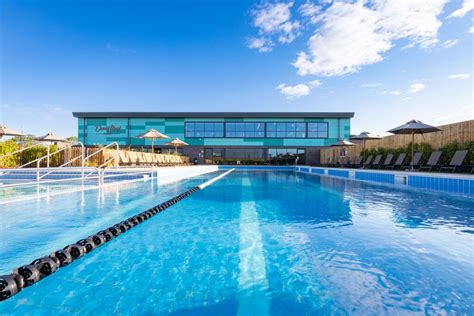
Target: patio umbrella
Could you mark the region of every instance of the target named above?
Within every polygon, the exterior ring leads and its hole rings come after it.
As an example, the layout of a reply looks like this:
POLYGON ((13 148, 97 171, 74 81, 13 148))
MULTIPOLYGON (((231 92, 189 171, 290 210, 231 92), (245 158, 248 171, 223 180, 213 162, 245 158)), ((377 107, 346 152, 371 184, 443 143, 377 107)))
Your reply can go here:
POLYGON ((43 142, 49 142, 48 146, 47 147, 47 155, 48 153, 47 162, 47 166, 49 169, 50 161, 50 156, 49 158, 50 150, 50 145, 55 142, 64 142, 68 143, 69 141, 64 138, 57 135, 53 133, 47 133, 47 134, 36 138, 36 140, 43 142))
POLYGON ((351 146, 355 145, 355 144, 349 141, 342 139, 339 140, 339 141, 331 145, 331 146, 342 147, 347 146, 351 146))
POLYGON ((378 135, 370 133, 370 132, 365 131, 359 134, 360 135, 350 136, 351 140, 362 140, 363 144, 364 157, 365 159, 365 155, 366 141, 368 140, 381 139, 382 137, 378 135))
MULTIPOLYGON (((351 146, 355 145, 355 144, 349 141, 342 139, 339 140, 339 141, 331 145, 331 146, 336 147, 342 147, 351 146)), ((333 153, 333 157, 335 161, 335 156, 333 153)))
POLYGON ((421 122, 413 119, 405 124, 387 131, 393 134, 410 134, 412 135, 411 158, 411 170, 413 170, 414 140, 414 134, 424 134, 434 132, 441 131, 441 129, 421 122))
POLYGON ((177 148, 180 147, 188 146, 188 144, 187 143, 183 141, 178 138, 175 139, 167 143, 166 144, 166 145, 170 145, 175 147, 175 153, 177 153, 177 148))
POLYGON ((23 136, 24 134, 20 132, 18 132, 9 128, 4 125, 0 125, 0 139, 4 136, 23 136))
POLYGON ((152 153, 154 153, 154 143, 155 139, 166 139, 171 137, 161 133, 154 129, 150 129, 150 130, 137 136, 136 138, 147 139, 151 139, 152 147, 152 153))

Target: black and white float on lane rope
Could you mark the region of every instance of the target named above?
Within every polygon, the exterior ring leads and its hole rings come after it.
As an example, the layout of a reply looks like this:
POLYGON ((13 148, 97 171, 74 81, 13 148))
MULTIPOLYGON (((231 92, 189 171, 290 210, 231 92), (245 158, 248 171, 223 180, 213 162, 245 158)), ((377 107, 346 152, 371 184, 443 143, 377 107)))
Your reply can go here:
POLYGON ((34 284, 57 271, 58 269, 67 265, 111 240, 178 202, 193 193, 201 189, 200 187, 195 187, 156 206, 140 213, 86 238, 78 241, 74 244, 69 245, 46 256, 35 260, 29 264, 20 267, 13 270, 11 274, 0 276, 0 301, 3 301, 13 296, 23 290, 24 288, 34 284))

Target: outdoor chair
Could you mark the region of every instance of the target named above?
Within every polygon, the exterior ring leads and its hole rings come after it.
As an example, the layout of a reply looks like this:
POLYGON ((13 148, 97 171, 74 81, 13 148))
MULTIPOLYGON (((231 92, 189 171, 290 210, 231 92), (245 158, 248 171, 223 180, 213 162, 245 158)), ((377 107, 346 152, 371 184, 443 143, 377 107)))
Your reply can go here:
POLYGON ((157 156, 157 163, 159 166, 163 166, 164 164, 163 156, 164 155, 160 154, 155 155, 157 156))
POLYGON ((411 168, 412 163, 413 164, 413 168, 416 169, 420 167, 420 161, 422 157, 422 153, 420 152, 416 152, 412 158, 410 162, 410 164, 402 166, 404 167, 402 168, 411 168))
POLYGON ((153 158, 151 153, 144 153, 145 157, 145 158, 147 165, 153 165, 153 158))
POLYGON ((129 159, 130 163, 130 165, 137 165, 138 163, 138 156, 136 152, 129 151, 128 154, 129 159))
POLYGON ((397 159, 393 165, 387 166, 387 168, 392 169, 400 168, 403 164, 405 160, 406 156, 406 153, 400 153, 397 159))
POLYGON ((422 171, 426 170, 427 171, 433 171, 434 168, 440 167, 440 165, 438 163, 442 153, 441 151, 433 151, 430 156, 426 164, 420 167, 419 170, 422 171))
POLYGON ((370 165, 367 166, 370 168, 376 168, 376 167, 380 166, 380 162, 382 158, 382 154, 378 154, 374 159, 370 165))
POLYGON ((126 151, 122 151, 122 149, 119 153, 119 165, 130 165, 131 163, 131 161, 128 156, 126 151))
POLYGON ((442 166, 440 169, 441 173, 443 171, 448 171, 455 172, 457 168, 461 167, 468 152, 468 150, 457 150, 453 156, 449 164, 450 165, 442 166))
POLYGON ((351 157, 353 158, 349 158, 345 163, 340 166, 344 168, 349 168, 354 165, 357 158, 355 157, 351 157))
POLYGON ((146 163, 145 157, 144 157, 142 152, 138 152, 136 153, 137 155, 137 165, 145 165, 146 163))
POLYGON ((159 164, 158 155, 156 154, 152 154, 153 165, 157 165, 159 164))
POLYGON ((389 153, 385 159, 382 165, 379 166, 382 168, 386 168, 390 166, 392 162, 393 158, 393 154, 391 153, 389 153))
POLYGON ((361 167, 363 159, 363 156, 359 156, 355 161, 355 162, 352 166, 353 168, 357 168, 361 167))
POLYGON ((373 155, 369 155, 363 164, 362 167, 366 167, 370 165, 372 161, 373 157, 373 155))

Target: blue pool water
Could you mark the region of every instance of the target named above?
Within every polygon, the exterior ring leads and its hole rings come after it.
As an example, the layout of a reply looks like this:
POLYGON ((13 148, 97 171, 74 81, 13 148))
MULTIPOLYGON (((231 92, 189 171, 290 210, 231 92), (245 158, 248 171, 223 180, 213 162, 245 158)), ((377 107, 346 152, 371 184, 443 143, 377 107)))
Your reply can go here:
MULTIPOLYGON (((474 200, 460 196, 400 189, 354 181, 283 171, 235 171, 205 189, 197 192, 154 217, 1 304, 0 313, 72 314, 236 314, 243 315, 348 314, 369 315, 392 314, 470 314, 474 308, 474 200)), ((2 206, 0 240, 0 273, 8 273, 11 269, 89 235, 118 221, 159 203, 217 175, 216 173, 157 188, 150 182, 128 184, 103 191, 93 190, 62 195, 23 204, 15 203, 2 206)))

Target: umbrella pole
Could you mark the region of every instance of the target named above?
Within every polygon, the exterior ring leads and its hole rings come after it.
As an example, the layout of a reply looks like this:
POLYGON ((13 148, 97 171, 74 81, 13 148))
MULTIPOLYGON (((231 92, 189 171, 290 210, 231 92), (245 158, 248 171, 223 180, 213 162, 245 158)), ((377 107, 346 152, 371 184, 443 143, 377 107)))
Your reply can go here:
POLYGON ((175 145, 174 148, 175 146, 175 155, 177 155, 177 147, 179 146, 175 145))
POLYGON ((364 161, 365 163, 366 157, 365 159, 366 155, 365 149, 366 147, 366 139, 364 139, 363 142, 363 157, 362 164, 362 168, 365 168, 364 161))
POLYGON ((153 155, 154 152, 154 138, 152 138, 151 141, 151 151, 153 155))
POLYGON ((47 151, 47 168, 51 167, 50 166, 50 155, 49 157, 50 153, 50 144, 48 144, 47 151))
POLYGON ((414 131, 412 131, 412 137, 411 152, 411 169, 413 172, 414 167, 413 169, 414 166, 413 165, 414 160, 413 162, 414 154, 414 131))

